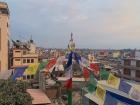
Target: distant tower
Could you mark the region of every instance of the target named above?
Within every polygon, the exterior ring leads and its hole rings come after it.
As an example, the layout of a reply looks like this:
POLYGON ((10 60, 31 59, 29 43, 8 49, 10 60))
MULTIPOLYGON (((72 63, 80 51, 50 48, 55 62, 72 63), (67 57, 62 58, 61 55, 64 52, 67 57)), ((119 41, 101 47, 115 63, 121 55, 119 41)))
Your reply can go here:
POLYGON ((0 3, 0 71, 4 70, 8 70, 8 60, 9 56, 8 58, 9 43, 9 11, 7 3, 1 2, 0 3))
POLYGON ((71 32, 71 37, 70 41, 68 45, 68 48, 70 51, 74 51, 75 49, 75 42, 73 40, 73 34, 71 32))
POLYGON ((32 38, 32 35, 31 38, 29 42, 29 47, 30 45, 29 50, 30 48, 30 53, 36 53, 36 44, 34 42, 32 38))

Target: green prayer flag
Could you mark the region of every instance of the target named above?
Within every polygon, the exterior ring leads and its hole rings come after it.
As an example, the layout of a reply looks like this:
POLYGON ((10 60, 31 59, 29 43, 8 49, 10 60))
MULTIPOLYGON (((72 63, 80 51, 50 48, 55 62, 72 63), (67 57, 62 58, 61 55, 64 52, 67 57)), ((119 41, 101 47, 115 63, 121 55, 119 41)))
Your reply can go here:
POLYGON ((90 78, 89 82, 88 87, 87 87, 89 92, 91 93, 95 91, 97 86, 97 83, 93 75, 94 74, 90 74, 90 78))
POLYGON ((48 62, 48 60, 45 61, 40 63, 38 67, 37 73, 36 73, 35 77, 38 81, 39 77, 39 71, 44 69, 48 62))
POLYGON ((39 66, 39 70, 40 70, 44 69, 48 62, 48 60, 44 62, 41 62, 39 66))
POLYGON ((89 84, 88 87, 88 91, 91 93, 95 91, 96 89, 96 85, 92 84, 89 84))
POLYGON ((68 105, 72 105, 72 90, 68 90, 68 105))
POLYGON ((107 80, 109 76, 109 72, 104 69, 100 70, 100 78, 104 80, 107 80))

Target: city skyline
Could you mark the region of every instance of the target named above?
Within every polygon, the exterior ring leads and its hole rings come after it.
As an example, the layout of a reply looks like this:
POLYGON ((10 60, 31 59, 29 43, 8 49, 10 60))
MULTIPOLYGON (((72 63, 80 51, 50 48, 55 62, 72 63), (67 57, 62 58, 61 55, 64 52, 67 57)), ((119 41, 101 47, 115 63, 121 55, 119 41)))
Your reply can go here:
POLYGON ((22 1, 16 0, 4 0, 8 3, 10 10, 10 28, 11 38, 16 39, 25 40, 29 39, 32 35, 33 39, 36 41, 38 46, 46 47, 61 48, 66 48, 68 43, 70 39, 70 33, 73 32, 77 48, 114 48, 120 49, 123 48, 139 48, 138 41, 139 43, 140 33, 139 29, 140 27, 140 17, 139 13, 140 9, 139 3, 140 1, 136 0, 135 1, 129 0, 116 0, 118 1, 109 0, 103 1, 105 0, 73 0, 69 1, 63 0, 60 1, 56 0, 42 0, 38 1, 32 0, 26 0, 22 1))

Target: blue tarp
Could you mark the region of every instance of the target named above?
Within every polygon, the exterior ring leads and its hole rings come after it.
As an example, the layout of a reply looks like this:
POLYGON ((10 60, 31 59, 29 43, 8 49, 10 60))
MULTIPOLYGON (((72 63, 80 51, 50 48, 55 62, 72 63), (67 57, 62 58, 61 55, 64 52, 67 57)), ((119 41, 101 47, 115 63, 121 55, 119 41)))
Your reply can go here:
POLYGON ((17 67, 15 70, 15 72, 12 77, 13 80, 16 80, 16 78, 21 77, 22 77, 24 72, 27 67, 28 66, 23 66, 25 67, 17 67))

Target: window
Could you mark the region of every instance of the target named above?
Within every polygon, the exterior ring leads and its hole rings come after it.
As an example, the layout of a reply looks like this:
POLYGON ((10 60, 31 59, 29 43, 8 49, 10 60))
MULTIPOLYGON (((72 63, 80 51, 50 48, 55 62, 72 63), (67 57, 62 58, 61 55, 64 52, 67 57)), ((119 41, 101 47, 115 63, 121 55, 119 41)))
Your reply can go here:
POLYGON ((26 55, 26 51, 23 51, 23 55, 26 55))
POLYGON ((27 75, 27 79, 30 79, 30 75, 27 75))
POLYGON ((140 67, 140 60, 137 60, 136 63, 136 67, 140 67))
POLYGON ((9 12, 7 8, 0 8, 0 12, 3 14, 9 14, 9 12))
POLYGON ((23 59, 23 63, 26 63, 26 59, 23 59))
POLYGON ((34 59, 31 59, 31 63, 34 63, 34 59))
POLYGON ((123 73, 126 75, 131 75, 131 70, 129 69, 124 69, 123 73))
POLYGON ((130 66, 131 64, 131 60, 124 60, 124 65, 126 65, 130 66))
POLYGON ((135 60, 131 60, 131 64, 132 66, 136 66, 136 61, 135 60))
POLYGON ((31 79, 34 79, 34 75, 31 75, 31 79))
POLYGON ((8 21, 7 23, 7 29, 9 26, 8 21))
POLYGON ((30 63, 30 59, 27 59, 27 63, 30 63))
POLYGON ((20 61, 20 59, 15 59, 15 61, 20 61))
POLYGON ((136 77, 139 78, 140 78, 140 70, 136 70, 136 77))
POLYGON ((16 53, 20 53, 22 51, 15 51, 16 53))
POLYGON ((24 74, 23 79, 24 80, 26 80, 26 76, 24 74))

